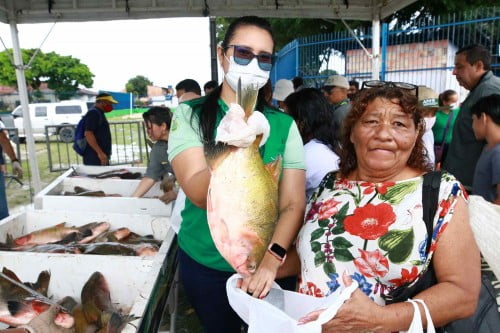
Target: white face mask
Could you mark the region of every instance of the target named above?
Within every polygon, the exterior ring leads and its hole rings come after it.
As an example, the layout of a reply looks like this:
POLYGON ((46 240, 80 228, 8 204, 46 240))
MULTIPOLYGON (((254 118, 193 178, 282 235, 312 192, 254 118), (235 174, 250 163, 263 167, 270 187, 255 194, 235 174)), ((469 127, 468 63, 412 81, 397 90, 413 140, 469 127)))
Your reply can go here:
POLYGON ((430 131, 434 125, 436 120, 436 117, 426 117, 424 118, 425 124, 425 131, 430 131))
POLYGON ((258 65, 257 58, 252 59, 248 65, 240 65, 235 62, 233 56, 230 56, 229 61, 229 66, 228 71, 225 75, 225 80, 229 85, 235 92, 237 91, 238 79, 241 78, 242 88, 245 88, 252 84, 257 86, 258 89, 262 88, 268 81, 270 72, 262 70, 258 65))

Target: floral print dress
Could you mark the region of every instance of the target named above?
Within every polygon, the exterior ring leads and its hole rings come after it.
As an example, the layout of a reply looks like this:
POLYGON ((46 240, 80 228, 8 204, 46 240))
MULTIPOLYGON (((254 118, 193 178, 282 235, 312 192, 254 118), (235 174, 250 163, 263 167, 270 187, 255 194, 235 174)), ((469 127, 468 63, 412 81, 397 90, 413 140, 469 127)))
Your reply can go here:
POLYGON ((460 184, 454 177, 446 173, 442 175, 439 197, 439 204, 434 221, 434 229, 429 256, 425 253, 427 238, 426 226, 423 220, 422 199, 423 176, 396 182, 373 183, 336 178, 336 173, 330 173, 325 177, 308 202, 304 224, 298 236, 297 247, 301 264, 301 275, 299 292, 320 297, 324 297, 335 291, 342 283, 342 275, 346 272, 359 283, 359 288, 379 305, 386 304, 382 296, 398 286, 414 281, 429 263, 436 246, 437 241, 451 219, 458 196, 465 194, 460 184))

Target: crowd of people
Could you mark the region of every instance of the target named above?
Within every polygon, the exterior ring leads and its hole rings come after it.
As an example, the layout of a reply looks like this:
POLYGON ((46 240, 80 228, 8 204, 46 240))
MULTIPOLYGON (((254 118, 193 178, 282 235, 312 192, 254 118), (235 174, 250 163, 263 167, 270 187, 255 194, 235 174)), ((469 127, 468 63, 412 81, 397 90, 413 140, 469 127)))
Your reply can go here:
MULTIPOLYGON (((279 220, 270 243, 286 252, 269 250, 254 275, 243 279, 240 288, 256 297, 265 297, 275 279, 286 289, 320 297, 326 296, 353 280, 361 287, 340 309, 336 316, 322 328, 325 332, 376 331, 407 330, 413 317, 413 306, 407 303, 386 304, 385 297, 390 291, 415 280, 432 265, 436 273, 437 284, 415 295, 426 303, 436 327, 474 314, 480 286, 480 256, 468 220, 467 194, 477 194, 498 205, 500 195, 500 142, 499 95, 500 81, 490 70, 491 57, 485 47, 474 45, 462 48, 456 54, 454 74, 460 85, 471 91, 461 104, 455 91, 447 90, 438 94, 432 88, 409 83, 376 81, 357 82, 340 75, 328 77, 321 88, 308 88, 300 77, 277 80, 271 95, 268 81, 274 44, 271 28, 266 21, 255 17, 241 17, 231 24, 218 51, 219 60, 224 72, 224 81, 207 96, 181 104, 175 111, 168 146, 168 157, 186 198, 181 204, 182 220, 178 237, 180 249, 179 259, 181 283, 206 332, 238 332, 244 323, 232 310, 225 293, 225 282, 234 272, 214 246, 207 224, 206 203, 210 172, 204 156, 204 146, 214 142, 217 126, 231 104, 236 101, 236 76, 258 83, 261 88, 256 109, 261 110, 271 125, 271 136, 282 137, 283 146, 275 147, 270 141, 262 148, 264 163, 279 155, 283 157, 283 170, 279 186, 280 209, 279 220), (424 174, 442 169, 436 216, 432 216, 434 230, 430 239, 423 220, 422 195, 424 174), (411 238, 402 237, 395 243, 386 241, 409 231, 413 234, 411 238), (304 197, 296 191, 304 188, 304 197)), ((300 320, 304 323, 315 319, 319 313, 312 313, 300 320)))
MULTIPOLYGON (((338 74, 327 77, 321 89, 306 87, 301 77, 278 80, 271 94, 269 77, 275 46, 271 25, 263 18, 246 16, 233 20, 216 52, 225 77, 221 84, 211 80, 204 85, 204 97, 198 83, 188 78, 175 86, 180 103, 173 113, 166 107, 152 107, 143 116, 149 137, 154 143, 146 174, 133 195, 141 197, 157 182, 173 174, 183 193, 182 199, 174 202, 182 219, 178 233, 179 253, 179 277, 189 301, 196 311, 205 332, 239 332, 244 323, 232 309, 226 296, 226 281, 235 272, 215 247, 207 222, 207 194, 211 175, 205 154, 207 145, 214 145, 218 125, 237 97, 238 82, 250 82, 260 88, 256 106, 270 124, 270 136, 260 150, 264 164, 281 157, 283 166, 279 180, 279 217, 269 248, 253 275, 243 278, 240 285, 242 290, 260 299, 266 296, 275 280, 285 289, 323 298, 356 280, 360 287, 323 328, 323 332, 407 331, 413 317, 413 306, 405 302, 386 304, 386 297, 393 289, 414 282, 432 265, 436 275, 437 284, 414 295, 425 302, 435 325, 440 326, 474 314, 480 287, 480 254, 470 227, 467 194, 476 194, 495 204, 500 204, 500 79, 491 72, 491 54, 481 45, 465 46, 456 52, 454 73, 459 83, 470 92, 460 104, 457 92, 448 89, 438 94, 432 88, 408 83, 372 80, 361 83, 338 74), (424 175, 441 169, 439 195, 430 239, 423 219, 422 196, 424 175)), ((109 125, 104 116, 115 102, 111 96, 101 95, 88 115, 89 119, 85 134, 92 150, 84 160, 85 164, 108 165, 110 151, 109 140, 99 139, 98 131, 109 133, 109 125)), ((170 187, 163 199, 166 204, 175 199, 178 192, 170 187)), ((315 312, 301 318, 301 324, 315 320, 320 313, 315 312)))

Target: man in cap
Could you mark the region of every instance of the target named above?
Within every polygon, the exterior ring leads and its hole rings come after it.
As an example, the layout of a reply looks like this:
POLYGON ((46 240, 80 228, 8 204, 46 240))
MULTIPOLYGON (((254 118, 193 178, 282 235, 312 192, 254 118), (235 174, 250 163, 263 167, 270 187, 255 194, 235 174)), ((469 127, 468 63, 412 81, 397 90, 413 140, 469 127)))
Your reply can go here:
POLYGON ((283 79, 277 81, 274 90, 272 97, 272 98, 276 100, 279 108, 280 109, 285 112, 287 111, 287 107, 284 101, 288 96, 294 92, 294 88, 293 83, 291 80, 283 79))
POLYGON ((427 153, 430 164, 434 166, 435 162, 434 143, 434 136, 432 130, 436 117, 436 113, 439 107, 439 95, 434 90, 429 87, 425 86, 418 86, 418 104, 422 111, 423 118, 425 122, 425 126, 424 133, 422 137, 422 140, 427 151, 427 153))
POLYGON ((461 105, 461 109, 456 119, 453 130, 452 139, 448 149, 446 158, 443 164, 443 168, 454 175, 465 187, 466 189, 471 190, 473 177, 476 164, 483 149, 485 144, 485 140, 476 140, 472 127, 472 106, 475 105, 480 98, 500 92, 500 78, 494 75, 491 69, 491 56, 489 50, 480 45, 469 45, 458 50, 455 55, 455 66, 453 72, 457 79, 458 83, 469 91, 468 95, 461 105))
POLYGON ((97 95, 94 107, 89 110, 85 116, 85 136, 88 146, 92 149, 85 149, 83 157, 83 161, 85 165, 109 165, 109 159, 111 155, 111 146, 112 148, 111 133, 109 123, 104 114, 113 111, 113 105, 118 103, 109 93, 101 93, 97 95))
POLYGON ((350 110, 350 103, 347 94, 350 86, 346 78, 340 75, 333 75, 328 77, 324 84, 322 88, 324 94, 326 98, 332 106, 334 114, 334 129, 337 133, 337 138, 340 139, 341 135, 342 123, 345 117, 350 110))

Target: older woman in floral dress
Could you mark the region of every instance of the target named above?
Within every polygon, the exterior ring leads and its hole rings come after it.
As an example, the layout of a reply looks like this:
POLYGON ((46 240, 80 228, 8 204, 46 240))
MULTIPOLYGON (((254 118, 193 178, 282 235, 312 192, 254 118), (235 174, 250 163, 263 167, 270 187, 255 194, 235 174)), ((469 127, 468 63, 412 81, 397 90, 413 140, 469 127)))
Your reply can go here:
MULTIPOLYGON (((394 288, 415 280, 429 265, 431 257, 438 283, 414 296, 423 300, 429 308, 435 325, 440 326, 457 319, 469 316, 474 312, 480 287, 480 256, 469 225, 466 198, 461 184, 450 174, 442 174, 437 213, 434 219, 433 239, 428 239, 422 211, 422 189, 423 175, 430 170, 421 139, 424 127, 415 96, 411 91, 387 85, 362 91, 345 120, 344 125, 340 171, 326 176, 309 201, 304 224, 298 236, 297 247, 301 269, 300 292, 321 297, 328 295, 351 280, 359 282, 359 288, 348 301, 344 303, 332 320, 323 326, 323 332, 358 332, 363 331, 386 332, 407 330, 413 317, 413 305, 405 302, 385 305, 384 296, 394 288), (432 241, 429 253, 425 251, 427 241, 432 241)), ((303 318, 304 322, 316 319, 318 312, 303 318)))

